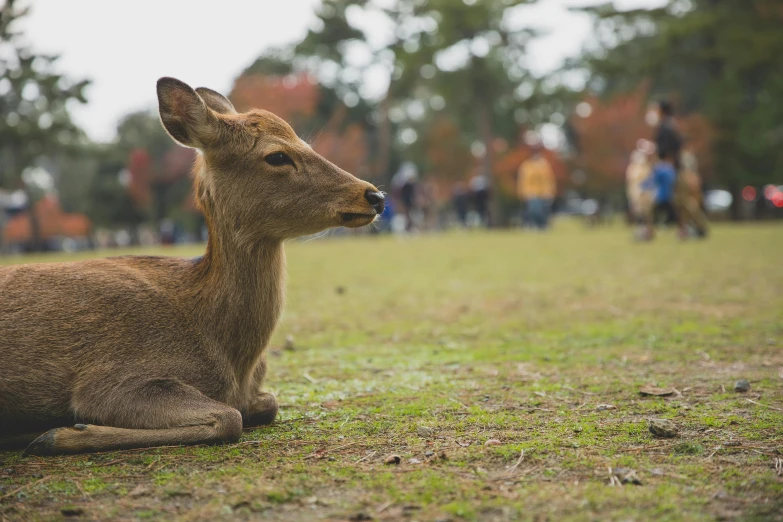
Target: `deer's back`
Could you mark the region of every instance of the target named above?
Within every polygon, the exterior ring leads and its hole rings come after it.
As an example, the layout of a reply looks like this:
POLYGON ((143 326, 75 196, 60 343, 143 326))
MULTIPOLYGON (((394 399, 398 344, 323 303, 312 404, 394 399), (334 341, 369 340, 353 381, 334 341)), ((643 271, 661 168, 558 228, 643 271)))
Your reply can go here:
POLYGON ((0 270, 0 420, 31 417, 38 419, 68 415, 73 396, 85 387, 105 387, 108 393, 125 379, 135 377, 174 376, 198 385, 208 395, 218 395, 226 383, 216 382, 215 367, 220 361, 210 360, 215 354, 208 350, 198 330, 194 312, 193 265, 191 261, 173 258, 125 257, 73 263, 12 266, 0 270))

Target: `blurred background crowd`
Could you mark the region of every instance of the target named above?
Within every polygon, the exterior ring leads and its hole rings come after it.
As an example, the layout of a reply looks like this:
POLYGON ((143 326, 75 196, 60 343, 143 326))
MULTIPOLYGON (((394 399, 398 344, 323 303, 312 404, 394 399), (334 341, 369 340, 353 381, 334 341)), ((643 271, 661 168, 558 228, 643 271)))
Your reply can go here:
MULTIPOLYGON (((783 4, 778 0, 683 0, 604 3, 549 0, 315 0, 293 14, 306 30, 299 40, 259 48, 257 58, 235 72, 228 94, 237 109, 265 108, 283 117, 319 152, 346 170, 372 182, 392 195, 383 220, 363 233, 407 233, 465 227, 523 227, 545 230, 552 215, 576 215, 591 227, 614 221, 639 224, 639 239, 651 239, 658 220, 674 223, 683 235, 704 235, 703 219, 757 220, 783 218, 783 4), (589 20, 592 28, 579 50, 545 72, 535 67, 537 54, 551 44, 546 30, 529 21, 536 8, 554 7, 589 20), (671 130, 678 141, 676 157, 661 155, 662 131, 671 130), (672 179, 661 162, 672 164, 672 179)), ((26 19, 47 6, 44 1, 0 0, 0 249, 3 253, 204 241, 205 227, 191 197, 192 150, 176 146, 161 127, 153 104, 120 117, 111 135, 92 137, 74 114, 91 110, 91 79, 69 72, 52 52, 39 50, 26 31, 26 19)), ((91 24, 123 24, 123 20, 91 20, 91 13, 75 9, 63 30, 89 32, 91 24)), ((134 76, 145 58, 141 52, 136 63, 117 63, 116 75, 134 76)), ((257 31, 276 22, 276 3, 269 3, 257 31)), ((118 38, 93 42, 110 50, 138 44, 118 38)), ((173 31, 168 46, 189 46, 182 29, 173 31)), ((236 44, 255 49, 254 35, 242 30, 236 44)), ((243 13, 230 11, 211 23, 229 24, 243 13)), ((220 55, 198 57, 205 74, 220 55)), ((143 99, 155 94, 153 77, 143 99)), ((146 39, 145 29, 138 26, 136 39, 146 39)))

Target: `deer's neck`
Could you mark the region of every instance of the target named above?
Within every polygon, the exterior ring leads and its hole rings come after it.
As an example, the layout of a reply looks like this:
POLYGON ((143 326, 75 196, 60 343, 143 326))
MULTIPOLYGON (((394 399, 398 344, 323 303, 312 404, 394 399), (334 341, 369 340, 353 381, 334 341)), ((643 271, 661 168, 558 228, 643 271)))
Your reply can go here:
POLYGON ((216 341, 235 371, 238 381, 245 382, 251 378, 280 316, 284 299, 285 273, 285 255, 282 241, 269 239, 250 246, 239 244, 231 233, 210 225, 207 251, 196 267, 198 283, 201 287, 198 291, 200 328, 216 341))

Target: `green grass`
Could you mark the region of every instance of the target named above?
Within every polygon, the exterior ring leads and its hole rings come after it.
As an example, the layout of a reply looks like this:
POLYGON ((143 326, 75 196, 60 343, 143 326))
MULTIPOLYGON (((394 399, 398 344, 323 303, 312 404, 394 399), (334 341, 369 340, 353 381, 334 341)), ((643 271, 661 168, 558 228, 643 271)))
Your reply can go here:
MULTIPOLYGON (((783 230, 780 226, 719 226, 709 241, 682 243, 666 232, 653 244, 633 244, 625 227, 589 230, 560 222, 552 234, 463 233, 407 238, 334 239, 289 244, 289 304, 270 348, 268 386, 281 400, 281 418, 270 428, 246 431, 240 444, 223 446, 155 449, 42 459, 0 452, 0 497, 20 489, 0 501, 0 519, 45 520, 62 518, 61 508, 81 508, 86 519, 227 520, 256 518, 290 520, 345 520, 363 513, 377 520, 641 520, 783 519, 783 478, 776 474, 775 459, 783 458, 783 230), (668 418, 680 429, 677 439, 655 439, 648 430, 649 418, 668 418), (609 468, 634 469, 643 484, 610 485, 609 468), (640 396, 640 386, 674 387, 679 393, 664 397, 640 396), (746 395, 733 392, 734 381, 748 378, 752 387, 746 395), (293 352, 280 348, 289 333, 296 340, 293 352), (383 464, 392 453, 403 458, 399 465, 383 464)), ((200 248, 158 249, 157 254, 197 256, 200 248)), ((47 257, 0 260, 4 263, 62 259, 47 257)))

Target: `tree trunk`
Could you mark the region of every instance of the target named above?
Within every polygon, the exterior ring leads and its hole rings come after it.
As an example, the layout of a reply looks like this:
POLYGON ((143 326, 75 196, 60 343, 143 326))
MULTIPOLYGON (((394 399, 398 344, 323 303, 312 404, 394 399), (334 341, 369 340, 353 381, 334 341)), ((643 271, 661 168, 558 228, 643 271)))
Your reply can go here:
POLYGON ((389 171, 389 162, 392 138, 391 135, 391 123, 389 119, 389 111, 392 101, 390 89, 379 106, 379 116, 377 149, 377 158, 374 171, 374 178, 377 183, 384 184, 390 188, 392 175, 389 171))
POLYGON ((485 146, 485 153, 482 159, 482 167, 486 176, 488 184, 488 188, 490 196, 488 212, 488 225, 491 227, 499 226, 500 220, 499 196, 493 173, 494 153, 493 147, 494 141, 494 135, 490 110, 488 101, 484 97, 479 96, 477 102, 477 123, 480 134, 485 146))

